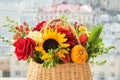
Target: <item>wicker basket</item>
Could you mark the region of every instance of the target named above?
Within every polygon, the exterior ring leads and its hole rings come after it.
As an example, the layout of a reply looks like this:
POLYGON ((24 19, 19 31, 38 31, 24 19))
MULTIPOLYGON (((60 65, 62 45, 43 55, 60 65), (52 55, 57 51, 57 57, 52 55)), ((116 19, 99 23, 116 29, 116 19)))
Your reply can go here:
MULTIPOLYGON (((31 60, 29 64, 27 75, 27 80, 92 80, 92 77, 89 65, 88 63, 80 64, 71 63, 61 64, 57 64, 56 67, 50 68, 45 68, 41 65, 43 64, 36 63, 36 62, 31 60)), ((56 18, 52 20, 46 25, 48 26, 43 27, 41 30, 42 33, 43 29, 44 29, 48 28, 51 23, 60 21, 63 22, 67 23, 70 27, 71 30, 75 36, 78 43, 79 44, 80 44, 79 39, 75 30, 67 21, 59 18, 56 18)))
POLYGON ((31 61, 29 65, 27 77, 27 80, 92 80, 92 78, 90 68, 88 63, 82 64, 69 63, 65 64, 57 64, 56 67, 50 68, 43 68, 42 64, 37 63, 33 61, 31 61))

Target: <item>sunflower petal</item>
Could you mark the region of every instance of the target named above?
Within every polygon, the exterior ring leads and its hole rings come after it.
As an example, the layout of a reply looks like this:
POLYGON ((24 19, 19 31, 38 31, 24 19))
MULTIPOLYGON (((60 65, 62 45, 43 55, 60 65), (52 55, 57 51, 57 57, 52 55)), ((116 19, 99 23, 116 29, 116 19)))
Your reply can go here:
POLYGON ((61 52, 63 52, 61 48, 57 54, 58 57, 61 58, 65 58, 65 55, 61 52))
POLYGON ((50 57, 48 56, 50 55, 46 54, 44 55, 43 55, 41 59, 44 60, 50 57))
POLYGON ((70 46, 70 44, 60 44, 61 46, 65 48, 70 46))
POLYGON ((62 49, 62 53, 66 54, 70 54, 69 53, 66 49, 62 49))

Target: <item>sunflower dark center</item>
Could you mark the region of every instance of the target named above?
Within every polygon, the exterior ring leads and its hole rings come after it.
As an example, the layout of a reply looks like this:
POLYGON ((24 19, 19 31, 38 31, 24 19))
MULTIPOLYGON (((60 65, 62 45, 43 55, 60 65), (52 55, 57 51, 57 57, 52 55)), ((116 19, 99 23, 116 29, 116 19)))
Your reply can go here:
POLYGON ((54 49, 58 48, 58 42, 56 40, 52 39, 49 39, 45 41, 43 45, 44 50, 45 50, 47 53, 49 49, 54 49))

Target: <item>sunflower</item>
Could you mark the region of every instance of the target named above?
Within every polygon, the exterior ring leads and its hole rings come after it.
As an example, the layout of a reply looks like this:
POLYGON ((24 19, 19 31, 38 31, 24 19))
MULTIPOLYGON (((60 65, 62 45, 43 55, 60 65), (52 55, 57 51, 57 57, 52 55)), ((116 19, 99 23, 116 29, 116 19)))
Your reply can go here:
POLYGON ((42 34, 42 40, 40 40, 36 48, 35 47, 36 51, 40 51, 42 54, 43 56, 42 57, 43 61, 44 59, 53 57, 55 54, 59 54, 60 56, 60 53, 57 53, 60 51, 56 51, 54 50, 58 49, 59 45, 61 48, 66 48, 70 46, 69 44, 65 43, 67 40, 67 38, 65 38, 65 34, 62 34, 58 32, 56 31, 58 30, 51 28, 47 29, 46 28, 42 34), (52 54, 54 55, 49 55, 48 52, 49 54, 49 50, 51 50, 52 48, 53 52, 52 54))

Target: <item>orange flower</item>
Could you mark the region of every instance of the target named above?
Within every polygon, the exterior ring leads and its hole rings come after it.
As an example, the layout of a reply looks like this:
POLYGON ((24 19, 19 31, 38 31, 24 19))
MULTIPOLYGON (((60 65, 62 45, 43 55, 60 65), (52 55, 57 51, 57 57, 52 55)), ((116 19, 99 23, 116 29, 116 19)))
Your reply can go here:
POLYGON ((68 25, 63 26, 63 25, 59 23, 54 26, 58 29, 62 28, 66 30, 70 31, 70 29, 68 25))

